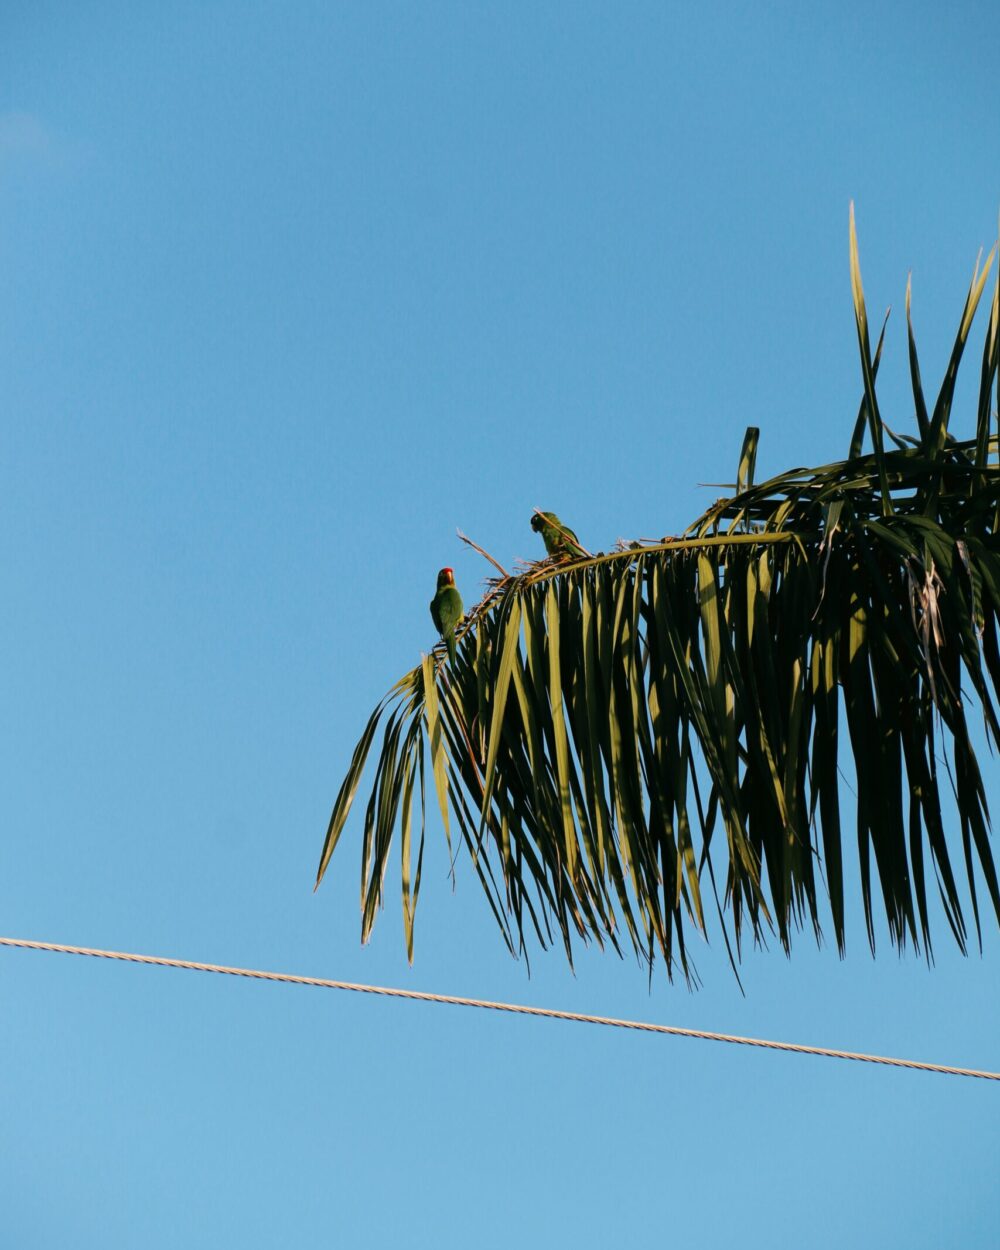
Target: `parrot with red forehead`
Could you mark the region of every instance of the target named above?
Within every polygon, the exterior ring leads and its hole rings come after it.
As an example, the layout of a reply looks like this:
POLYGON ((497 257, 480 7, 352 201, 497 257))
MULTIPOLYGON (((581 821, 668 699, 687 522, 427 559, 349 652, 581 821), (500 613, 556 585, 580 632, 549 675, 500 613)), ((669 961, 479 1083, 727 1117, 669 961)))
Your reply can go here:
POLYGON ((455 629, 462 618, 464 606, 461 596, 455 584, 453 568, 445 567, 438 573, 436 594, 430 603, 430 612, 435 626, 447 647, 449 656, 453 665, 456 657, 455 629))

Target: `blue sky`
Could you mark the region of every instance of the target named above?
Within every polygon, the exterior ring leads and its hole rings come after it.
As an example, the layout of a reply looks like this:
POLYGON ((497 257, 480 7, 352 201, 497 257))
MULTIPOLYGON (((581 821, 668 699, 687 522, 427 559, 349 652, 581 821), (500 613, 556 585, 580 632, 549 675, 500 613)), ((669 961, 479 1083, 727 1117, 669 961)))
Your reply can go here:
MULTIPOLYGON (((762 427, 758 475, 845 455, 860 392, 847 263, 847 208, 855 199, 869 309, 895 306, 880 386, 886 420, 908 429, 903 291, 910 268, 925 383, 942 375, 977 249, 995 238, 1000 162, 995 130, 996 66, 988 5, 525 5, 7 4, 0 19, 0 565, 2 573, 0 933, 531 1003, 997 1069, 997 933, 962 960, 940 926, 936 968, 890 951, 884 928, 874 963, 855 910, 844 963, 803 935, 789 962, 778 950, 747 952, 741 998, 719 942, 695 953, 705 987, 696 994, 593 951, 572 975, 557 951, 534 957, 531 977, 506 955, 468 864, 452 894, 439 827, 432 826, 412 970, 407 966, 395 893, 365 950, 358 945, 358 825, 353 822, 320 892, 310 892, 330 803, 370 706, 435 640, 426 609, 438 567, 452 563, 469 602, 487 568, 454 537, 458 525, 502 558, 539 555, 531 507, 556 508, 591 546, 679 530, 717 494, 696 484, 732 480, 744 426, 762 427)), ((0 952, 0 1242, 21 1248, 391 1245, 581 1245, 646 1237, 700 1246, 993 1246, 1000 1116, 993 1086, 708 1045, 20 952, 0 952)), ((955 427, 971 430, 974 363, 960 392, 955 427)))

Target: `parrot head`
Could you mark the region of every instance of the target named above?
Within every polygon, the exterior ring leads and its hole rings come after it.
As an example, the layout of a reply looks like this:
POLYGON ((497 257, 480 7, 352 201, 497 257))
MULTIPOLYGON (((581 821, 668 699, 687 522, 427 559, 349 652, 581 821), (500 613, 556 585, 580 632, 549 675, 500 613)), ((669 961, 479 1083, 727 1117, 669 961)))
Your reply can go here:
POLYGON ((537 532, 541 530, 546 523, 543 517, 540 513, 536 512, 532 515, 530 524, 533 531, 537 532))
POLYGON ((437 589, 440 590, 448 586, 454 585, 454 574, 453 569, 449 567, 445 567, 439 571, 437 582, 437 589))

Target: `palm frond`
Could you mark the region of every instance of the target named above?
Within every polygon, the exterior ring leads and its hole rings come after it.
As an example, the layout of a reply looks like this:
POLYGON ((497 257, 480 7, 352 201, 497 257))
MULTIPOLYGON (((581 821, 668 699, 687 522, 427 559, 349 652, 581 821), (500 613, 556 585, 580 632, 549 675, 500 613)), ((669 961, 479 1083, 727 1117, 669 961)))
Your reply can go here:
POLYGON ((847 460, 754 482, 758 431, 749 429, 739 459, 736 493, 713 504, 681 537, 637 544, 570 563, 541 562, 495 580, 462 625, 454 666, 439 647, 393 687, 368 720, 335 803, 316 878, 319 885, 347 820, 380 720, 386 722, 364 823, 361 894, 364 941, 382 904, 390 851, 399 827, 404 928, 410 959, 421 871, 429 771, 449 843, 454 832, 465 845, 505 940, 514 952, 560 939, 571 961, 578 940, 624 948, 692 977, 688 934, 709 932, 708 894, 737 955, 744 939, 775 935, 787 951, 796 930, 830 923, 840 951, 846 942, 841 764, 850 759, 856 781, 855 825, 868 941, 875 950, 879 898, 892 944, 931 951, 932 890, 961 949, 982 922, 980 893, 1000 921, 1000 889, 990 845, 987 799, 969 725, 969 706, 978 705, 989 739, 999 747, 1000 476, 991 391, 998 377, 998 294, 995 286, 982 361, 975 437, 956 442, 949 429, 957 370, 993 258, 974 274, 947 372, 930 415, 924 400, 907 293, 906 310, 916 437, 894 435, 882 421, 875 390, 885 328, 872 355, 852 210, 850 264, 864 389, 847 460), (946 833, 947 793, 954 792, 960 837, 946 833), (421 817, 416 871, 412 872, 414 803, 421 817))

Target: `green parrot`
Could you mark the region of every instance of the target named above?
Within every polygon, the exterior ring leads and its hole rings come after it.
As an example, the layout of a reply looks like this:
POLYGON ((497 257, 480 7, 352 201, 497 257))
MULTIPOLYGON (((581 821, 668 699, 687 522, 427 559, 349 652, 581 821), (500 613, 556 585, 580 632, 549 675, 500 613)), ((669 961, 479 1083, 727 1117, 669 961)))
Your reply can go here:
POLYGON ((581 546, 575 533, 561 522, 555 513, 536 511, 531 518, 531 527, 535 532, 540 532, 548 555, 563 558, 584 558, 587 554, 581 546))
POLYGON ((447 647, 449 656, 453 664, 456 658, 455 637, 455 628, 462 618, 464 608, 463 601, 454 581, 454 573, 452 568, 446 567, 440 570, 437 580, 437 591, 430 604, 430 611, 434 624, 447 647))

